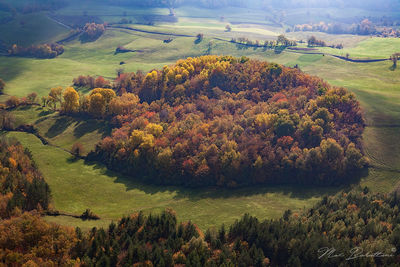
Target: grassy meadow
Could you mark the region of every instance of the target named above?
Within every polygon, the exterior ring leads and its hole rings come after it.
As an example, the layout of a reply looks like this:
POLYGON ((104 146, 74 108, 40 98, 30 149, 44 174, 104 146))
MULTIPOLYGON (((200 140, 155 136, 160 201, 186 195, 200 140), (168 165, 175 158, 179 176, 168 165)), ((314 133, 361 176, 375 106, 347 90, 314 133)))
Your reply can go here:
POLYGON ((74 160, 68 152, 56 147, 43 145, 39 139, 30 134, 18 132, 10 132, 5 136, 17 138, 23 145, 31 150, 35 160, 51 188, 55 208, 63 212, 80 215, 85 209, 89 208, 101 217, 100 221, 86 222, 68 217, 48 217, 48 220, 61 222, 86 228, 95 225, 104 225, 126 214, 141 210, 147 212, 158 212, 166 208, 173 208, 181 221, 191 220, 204 229, 224 223, 229 224, 246 212, 261 218, 279 218, 284 210, 289 209, 299 211, 316 203, 323 194, 336 192, 334 188, 303 188, 297 189, 288 187, 264 188, 247 188, 231 190, 212 188, 207 190, 145 185, 107 170, 106 168, 100 165, 85 164, 84 160, 74 160))
MULTIPOLYGON (((175 10, 179 20, 177 24, 143 25, 128 25, 134 28, 157 32, 191 34, 204 33, 205 37, 201 43, 195 44, 195 37, 178 37, 168 44, 162 43, 166 36, 119 29, 108 29, 104 35, 95 42, 82 44, 77 40, 65 44, 65 53, 55 59, 43 60, 0 56, 0 76, 7 84, 5 94, 23 96, 35 91, 41 96, 47 95, 51 87, 71 85, 73 78, 79 75, 100 75, 112 80, 116 75, 116 70, 122 68, 127 72, 141 70, 146 71, 174 63, 177 59, 208 54, 244 56, 275 62, 289 66, 297 65, 305 72, 322 77, 332 84, 345 87, 355 93, 362 106, 367 125, 364 135, 364 147, 372 166, 367 177, 360 182, 362 186, 366 185, 376 192, 389 192, 398 184, 400 172, 400 143, 396 142, 400 132, 400 70, 391 70, 391 62, 365 63, 353 63, 327 56, 295 53, 288 51, 277 54, 270 50, 248 48, 240 49, 234 44, 213 39, 219 37, 228 40, 233 37, 247 37, 254 40, 271 40, 285 30, 272 23, 273 14, 265 15, 261 10, 233 9, 223 15, 219 9, 214 11, 184 7, 175 10), (141 51, 114 55, 118 45, 141 51), (236 22, 241 24, 232 24, 232 33, 225 32, 225 25, 229 22, 236 22), (264 24, 250 24, 261 20, 264 24)), ((33 135, 17 132, 3 133, 9 137, 14 137, 31 150, 34 158, 52 190, 54 207, 66 213, 80 214, 88 207, 101 217, 100 221, 83 221, 65 216, 46 218, 49 220, 68 225, 78 225, 86 229, 93 226, 104 226, 109 222, 134 211, 157 212, 168 207, 175 209, 181 221, 191 220, 204 229, 208 227, 229 224, 247 212, 261 219, 280 217, 287 208, 296 211, 312 206, 325 194, 333 193, 341 188, 308 188, 286 187, 247 188, 231 190, 210 188, 193 190, 174 187, 162 187, 145 185, 107 170, 104 166, 87 164, 82 160, 73 160, 68 151, 75 142, 83 143, 87 153, 103 137, 111 132, 109 127, 100 121, 69 118, 39 107, 12 110, 18 124, 28 123, 34 125, 42 136, 52 144, 45 146, 33 135)), ((345 43, 345 50, 322 48, 321 52, 336 54, 349 53, 351 57, 368 58, 383 58, 399 51, 400 39, 373 38, 347 35, 332 35, 315 33, 317 37, 333 43, 345 43)), ((168 9, 156 9, 152 10, 97 7, 88 7, 88 14, 99 16, 105 21, 118 21, 125 10, 128 18, 149 12, 153 14, 168 15, 168 9)), ((50 40, 55 36, 66 34, 68 30, 51 20, 48 24, 53 33, 45 36, 32 35, 27 42, 36 43, 50 40)), ((83 11, 71 6, 59 11, 61 15, 73 15, 83 11)), ((289 33, 288 37, 306 40, 312 33, 289 33)), ((0 40, 11 32, 0 27, 0 40)), ((11 22, 22 36, 21 23, 11 22)))
POLYGON ((66 27, 61 25, 47 17, 44 13, 35 13, 31 14, 23 15, 18 15, 15 19, 5 24, 0 25, 0 39, 8 45, 17 44, 17 45, 26 46, 33 44, 39 44, 45 41, 54 41, 58 40, 68 33, 70 29, 66 27), (43 30, 43 25, 46 25, 46 30, 43 30))

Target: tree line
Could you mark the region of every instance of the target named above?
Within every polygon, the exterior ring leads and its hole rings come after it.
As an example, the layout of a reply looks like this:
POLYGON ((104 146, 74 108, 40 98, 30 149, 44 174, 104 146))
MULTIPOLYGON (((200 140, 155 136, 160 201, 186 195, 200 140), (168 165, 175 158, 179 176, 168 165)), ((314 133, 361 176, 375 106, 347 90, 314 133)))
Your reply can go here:
POLYGON ((167 209, 159 214, 145 215, 141 212, 126 216, 104 228, 93 228, 85 233, 79 228, 73 229, 52 224, 40 219, 37 213, 31 212, 0 221, 0 262, 7 265, 20 266, 66 265, 85 266, 266 266, 397 266, 399 261, 400 237, 399 192, 388 194, 372 194, 367 187, 343 191, 333 196, 325 197, 313 207, 298 213, 287 210, 281 218, 272 220, 260 220, 247 214, 228 227, 223 226, 202 231, 192 222, 178 222, 176 212, 167 209))
POLYGON ((2 138, 0 141, 0 218, 2 219, 7 218, 22 211, 39 210, 46 210, 49 208, 50 200, 50 190, 48 185, 44 180, 41 174, 37 169, 36 165, 32 159, 30 152, 22 147, 19 143, 14 140, 6 139, 2 138))
POLYGON ((349 178, 360 174, 369 163, 362 153, 361 140, 364 124, 359 105, 354 95, 342 88, 332 87, 320 79, 303 73, 297 69, 284 67, 280 65, 241 58, 209 56, 178 61, 174 66, 166 66, 161 70, 154 70, 148 73, 123 73, 114 81, 113 88, 95 88, 87 95, 80 94, 73 88, 53 88, 46 100, 56 109, 58 104, 62 112, 77 116, 84 115, 109 120, 115 129, 110 137, 104 138, 89 155, 88 159, 104 162, 108 167, 153 183, 193 186, 215 185, 232 187, 251 184, 320 184, 327 185, 347 183, 349 178))
POLYGON ((250 40, 249 39, 244 37, 234 38, 231 39, 231 42, 236 44, 248 46, 253 47, 260 47, 267 48, 271 49, 279 47, 285 48, 288 47, 297 46, 297 45, 296 41, 290 40, 283 35, 279 35, 276 40, 260 42, 259 40, 254 41, 250 40))
POLYGON ((334 34, 344 34, 367 35, 376 35, 382 37, 400 37, 400 32, 397 28, 387 27, 379 27, 368 19, 364 19, 359 23, 350 25, 346 25, 338 23, 329 23, 323 22, 311 24, 299 24, 295 25, 292 29, 287 30, 296 32, 301 31, 320 32, 324 32, 334 34))
MULTIPOLYGON (((315 36, 310 36, 307 41, 308 47, 315 47, 313 46, 320 47, 326 47, 328 46, 325 41, 317 39, 315 36)), ((339 44, 335 45, 329 45, 329 47, 339 49, 343 49, 343 44, 339 44)))

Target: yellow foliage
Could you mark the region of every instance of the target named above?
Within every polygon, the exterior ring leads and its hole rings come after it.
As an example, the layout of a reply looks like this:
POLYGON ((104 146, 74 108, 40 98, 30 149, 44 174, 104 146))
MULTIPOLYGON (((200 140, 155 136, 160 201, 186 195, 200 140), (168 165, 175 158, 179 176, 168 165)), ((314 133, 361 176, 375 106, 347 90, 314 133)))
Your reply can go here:
POLYGON ((149 149, 153 147, 154 147, 154 136, 150 134, 146 134, 143 138, 143 140, 140 146, 140 147, 145 149, 149 149))
POLYGON ((260 113, 262 114, 258 114, 255 119, 255 124, 260 127, 266 127, 270 128, 275 123, 278 118, 278 115, 276 114, 260 113))
POLYGON ((149 133, 157 137, 161 135, 163 131, 163 127, 160 125, 152 123, 150 123, 146 126, 145 130, 149 133))
POLYGON ((95 94, 101 94, 106 102, 108 104, 112 99, 116 97, 115 91, 111 89, 101 88, 96 88, 91 91, 90 96, 94 95, 95 94))
POLYGON ((66 112, 72 112, 76 111, 79 107, 79 95, 75 89, 71 87, 67 87, 63 95, 64 101, 63 106, 63 110, 66 112))
POLYGON ((95 115, 103 115, 105 111, 105 106, 106 102, 103 96, 99 93, 94 93, 96 94, 91 94, 90 99, 89 108, 89 112, 95 115))
POLYGON ((175 80, 176 84, 179 84, 183 82, 183 78, 181 74, 177 74, 175 77, 175 80))
POLYGON ((131 135, 130 140, 133 146, 136 147, 140 146, 138 147, 145 149, 149 149, 153 147, 154 147, 154 136, 151 134, 149 134, 141 130, 134 130, 131 135))
POLYGON ((143 137, 145 134, 145 132, 140 130, 133 130, 133 132, 131 134, 130 140, 133 146, 139 146, 141 143, 143 139, 143 137))

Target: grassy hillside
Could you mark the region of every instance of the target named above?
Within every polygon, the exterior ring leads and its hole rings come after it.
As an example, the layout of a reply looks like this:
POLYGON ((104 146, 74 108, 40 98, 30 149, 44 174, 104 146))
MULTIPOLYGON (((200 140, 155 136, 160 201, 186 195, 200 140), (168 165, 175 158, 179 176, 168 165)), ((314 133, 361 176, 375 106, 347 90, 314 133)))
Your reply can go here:
POLYGON ((31 124, 38 130, 38 134, 47 140, 50 144, 69 151, 72 147, 74 143, 82 143, 84 150, 82 155, 85 155, 91 151, 100 140, 106 136, 110 135, 111 130, 107 123, 103 121, 87 118, 74 118, 66 116, 60 116, 58 113, 45 108, 34 106, 32 107, 21 107, 11 111, 16 120, 16 126, 24 124, 31 124))
POLYGON ((0 26, 0 39, 8 45, 16 44, 24 46, 54 41, 58 39, 59 37, 68 33, 69 29, 61 25, 47 17, 45 13, 35 13, 31 14, 23 15, 18 15, 15 19, 7 23, 0 26))

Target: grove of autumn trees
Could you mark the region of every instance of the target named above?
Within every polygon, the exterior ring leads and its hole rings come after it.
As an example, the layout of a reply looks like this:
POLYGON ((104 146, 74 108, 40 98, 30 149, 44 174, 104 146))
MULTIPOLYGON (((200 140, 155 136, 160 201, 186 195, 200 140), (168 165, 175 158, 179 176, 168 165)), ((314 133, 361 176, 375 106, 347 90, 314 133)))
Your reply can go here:
POLYGON ((81 41, 86 42, 91 42, 96 40, 105 32, 105 28, 104 24, 88 23, 84 26, 83 31, 80 37, 81 41))
POLYGON ((28 47, 22 47, 15 44, 9 49, 8 53, 12 56, 28 57, 43 58, 54 58, 63 53, 64 53, 64 47, 61 45, 51 43, 53 44, 32 45, 28 47))
POLYGON ((49 208, 50 198, 50 191, 49 187, 36 167, 36 166, 32 159, 29 151, 23 148, 20 144, 13 140, 1 139, 0 142, 0 219, 8 218, 14 214, 22 211, 39 210, 46 210, 49 208))
POLYGON ((276 64, 241 58, 209 56, 179 60, 174 66, 166 66, 161 70, 154 70, 147 73, 124 73, 117 78, 112 89, 96 88, 87 95, 80 95, 72 88, 49 95, 52 103, 60 103, 63 112, 87 115, 110 121, 114 128, 112 135, 103 139, 89 155, 88 159, 101 161, 111 169, 116 170, 151 183, 196 186, 218 185, 232 187, 255 184, 310 184, 329 185, 346 183, 361 172, 368 165, 361 146, 361 136, 364 124, 359 105, 354 95, 343 88, 332 87, 319 78, 308 75, 296 69, 284 67, 276 64))

